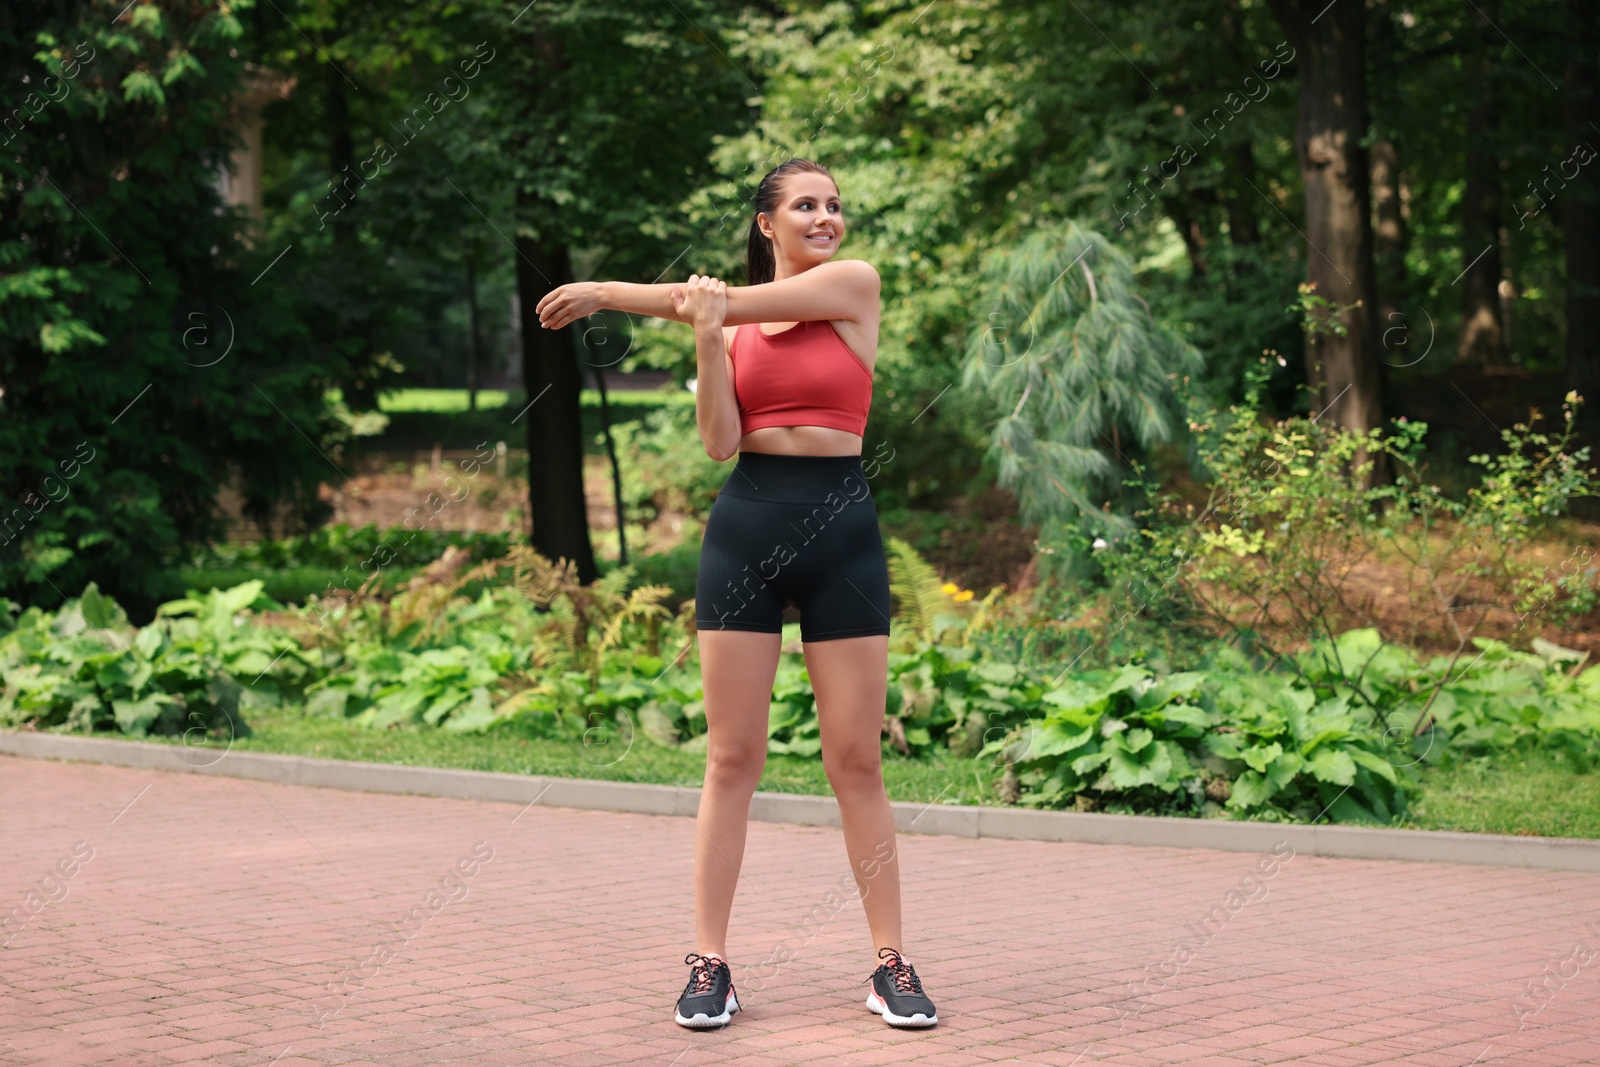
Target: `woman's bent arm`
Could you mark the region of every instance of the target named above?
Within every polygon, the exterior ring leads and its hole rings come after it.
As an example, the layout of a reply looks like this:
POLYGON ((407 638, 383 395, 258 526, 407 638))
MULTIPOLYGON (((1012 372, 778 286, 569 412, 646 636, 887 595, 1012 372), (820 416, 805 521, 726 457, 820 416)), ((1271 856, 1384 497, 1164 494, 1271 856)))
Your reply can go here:
POLYGON ((879 312, 880 278, 875 268, 861 260, 843 260, 823 263, 792 277, 752 286, 728 286, 725 325, 734 326, 750 323, 831 320, 874 322, 879 312))
MULTIPOLYGON (((862 260, 826 261, 789 278, 751 286, 726 286, 726 326, 766 322, 838 320, 868 323, 876 322, 879 313, 880 279, 876 269, 862 260)), ((541 326, 558 329, 603 308, 653 316, 677 322, 689 322, 674 304, 673 293, 681 292, 683 283, 647 284, 607 281, 571 283, 557 287, 541 299, 536 308, 541 326)))
POLYGON ((720 463, 736 454, 742 434, 739 408, 733 384, 728 375, 726 347, 721 326, 707 323, 695 326, 698 373, 695 390, 697 427, 709 456, 720 463))

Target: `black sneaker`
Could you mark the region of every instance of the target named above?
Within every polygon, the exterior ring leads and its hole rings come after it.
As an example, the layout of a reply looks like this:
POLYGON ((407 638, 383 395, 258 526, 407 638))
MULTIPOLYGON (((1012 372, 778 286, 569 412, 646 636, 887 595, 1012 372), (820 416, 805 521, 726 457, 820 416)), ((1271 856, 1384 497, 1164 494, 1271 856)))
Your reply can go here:
POLYGON ((883 960, 885 952, 891 954, 868 979, 873 984, 865 1005, 874 1012, 880 1014, 888 1025, 903 1028, 934 1026, 938 1020, 934 1003, 924 994, 920 981, 911 965, 902 959, 897 950, 885 947, 880 949, 879 958, 883 960))
POLYGON ((690 978, 678 1002, 675 1021, 683 1026, 693 1028, 707 1028, 725 1025, 740 1008, 733 986, 729 967, 721 958, 705 956, 692 952, 685 957, 684 963, 693 965, 690 978))

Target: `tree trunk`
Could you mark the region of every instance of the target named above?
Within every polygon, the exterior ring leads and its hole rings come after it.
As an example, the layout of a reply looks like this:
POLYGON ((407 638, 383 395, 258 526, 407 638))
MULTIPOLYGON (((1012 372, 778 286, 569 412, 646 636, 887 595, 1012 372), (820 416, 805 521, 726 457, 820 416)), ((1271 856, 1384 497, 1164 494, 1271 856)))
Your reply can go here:
MULTIPOLYGON (((1296 152, 1304 187, 1308 279, 1318 295, 1342 309, 1339 318, 1346 333, 1314 333, 1308 337, 1306 352, 1308 380, 1316 391, 1316 411, 1343 427, 1366 430, 1382 423, 1382 368, 1377 356, 1369 172, 1363 141, 1368 124, 1365 90, 1364 11, 1361 4, 1269 0, 1270 6, 1302 61, 1299 77, 1296 152)), ((1388 480, 1379 455, 1373 480, 1388 480)))
MULTIPOLYGON (((1564 236, 1566 277, 1566 376, 1568 388, 1576 390, 1591 407, 1600 399, 1600 195, 1593 180, 1570 182, 1562 192, 1564 200, 1561 218, 1564 236)), ((1566 71, 1564 113, 1568 153, 1577 159, 1579 145, 1595 146, 1595 127, 1600 127, 1600 34, 1594 25, 1588 0, 1568 0, 1569 27, 1574 36, 1566 71)))
MULTIPOLYGON (((1255 212, 1259 198, 1250 186, 1255 181, 1256 167, 1251 140, 1247 137, 1239 140, 1225 150, 1223 163, 1228 177, 1228 190, 1223 197, 1230 244, 1235 247, 1257 244, 1259 238, 1259 228, 1255 212)), ((1243 14, 1238 0, 1229 0, 1221 7, 1218 17, 1219 34, 1229 54, 1240 67, 1249 67, 1249 62, 1245 55, 1245 38, 1242 25, 1243 14)))
POLYGON ((1191 204, 1183 197, 1179 195, 1165 199, 1164 206, 1182 239, 1190 261, 1192 271, 1197 278, 1204 278, 1208 273, 1208 266, 1205 256, 1205 234, 1198 221, 1191 212, 1191 204))
POLYGON ((476 280, 475 257, 469 254, 466 260, 466 291, 469 314, 470 341, 467 366, 467 388, 469 395, 469 411, 477 412, 478 374, 482 359, 476 280))
POLYGON ((354 202, 359 186, 351 176, 356 174, 350 110, 343 77, 331 62, 326 67, 330 184, 321 205, 332 213, 329 222, 335 247, 342 249, 350 244, 354 236, 353 216, 345 216, 343 205, 354 202))
POLYGON ((612 474, 613 497, 618 535, 619 554, 618 559, 619 566, 628 566, 628 555, 626 545, 626 513, 622 479, 612 426, 612 418, 603 366, 590 362, 589 366, 594 376, 599 402, 602 430, 612 474))
MULTIPOLYGON (((517 282, 526 324, 523 333, 523 366, 529 406, 520 417, 526 420, 528 436, 532 547, 550 560, 575 560, 579 581, 587 585, 598 576, 588 530, 582 467, 583 457, 580 402, 581 374, 571 332, 582 327, 577 322, 557 332, 540 326, 532 310, 549 291, 572 280, 568 251, 564 246, 546 248, 537 237, 518 236, 517 282)), ((517 195, 518 218, 532 218, 549 207, 521 188, 517 195)))
MULTIPOLYGON (((1473 367, 1502 366, 1508 361, 1499 289, 1502 272, 1500 248, 1501 235, 1502 189, 1496 141, 1497 81, 1489 55, 1491 24, 1482 25, 1475 44, 1464 53, 1468 92, 1474 94, 1466 116, 1465 159, 1465 190, 1462 203, 1463 225, 1462 327, 1458 345, 1458 362, 1473 367)), ((1490 3, 1484 17, 1498 24, 1498 3, 1490 3)))
MULTIPOLYGON (((522 366, 528 407, 517 418, 526 420, 529 457, 529 511, 532 525, 531 546, 549 559, 574 561, 578 580, 587 585, 599 577, 587 526, 580 399, 582 375, 573 331, 583 328, 580 320, 556 332, 539 325, 536 308, 541 299, 555 288, 574 280, 566 241, 548 237, 548 219, 559 214, 559 208, 542 198, 531 178, 524 178, 516 185, 515 216, 519 224, 516 246, 517 285, 522 316, 522 366)), ((548 95, 544 81, 566 67, 563 43, 550 27, 540 27, 531 40, 539 62, 525 64, 520 94, 530 115, 537 114, 541 99, 548 95)), ((530 150, 526 142, 518 144, 519 154, 530 150)), ((550 161, 539 159, 529 163, 546 164, 550 161)))

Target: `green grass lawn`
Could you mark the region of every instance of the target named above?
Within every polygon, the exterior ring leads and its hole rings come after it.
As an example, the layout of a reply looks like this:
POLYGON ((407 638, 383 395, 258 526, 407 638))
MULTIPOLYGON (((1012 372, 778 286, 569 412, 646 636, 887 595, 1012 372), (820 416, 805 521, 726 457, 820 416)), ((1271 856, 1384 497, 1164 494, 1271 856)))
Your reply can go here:
POLYGON ((1470 760, 1446 772, 1431 768, 1422 775, 1426 791, 1415 803, 1405 828, 1563 837, 1600 838, 1600 772, 1578 773, 1562 760, 1543 754, 1470 760))
MULTIPOLYGON (((482 442, 504 440, 514 449, 527 446, 527 419, 520 419, 528 402, 521 392, 508 396, 500 391, 479 391, 479 411, 467 412, 465 390, 406 389, 380 395, 380 408, 389 418, 387 428, 379 434, 357 438, 352 446, 359 452, 424 449, 437 442, 447 449, 472 449, 482 442)), ((642 419, 657 407, 670 406, 688 410, 691 421, 695 397, 685 389, 665 391, 645 390, 614 391, 609 394, 609 411, 613 424, 642 419)), ((595 389, 583 389, 580 394, 582 433, 587 453, 603 454, 603 446, 595 439, 601 430, 599 395, 595 389)))
MULTIPOLYGON (((509 729, 481 735, 417 729, 367 730, 339 720, 308 718, 294 708, 252 712, 247 718, 253 736, 235 738, 233 750, 399 764, 695 787, 702 785, 705 765, 704 754, 664 748, 637 734, 631 743, 614 733, 605 744, 593 745, 520 736, 509 729)), ((971 760, 895 760, 885 762, 885 776, 892 799, 963 804, 992 802, 992 788, 981 785, 979 776, 989 769, 971 760)), ((820 760, 770 755, 759 788, 769 792, 832 795, 820 760)), ((150 741, 176 743, 176 738, 152 737, 150 741)), ((119 739, 121 734, 107 733, 99 736, 119 739)))
MULTIPOLYGON (((380 393, 378 398, 379 410, 385 413, 408 412, 456 413, 469 411, 469 395, 466 389, 432 388, 406 388, 380 393)), ((663 404, 692 402, 693 394, 680 387, 670 387, 659 392, 652 390, 612 390, 608 395, 609 403, 631 407, 651 407, 663 404)), ((477 398, 478 408, 483 410, 504 407, 512 395, 503 390, 480 389, 477 398)), ((580 404, 598 406, 601 398, 597 389, 583 388, 580 393, 580 404)))
MULTIPOLYGON (((296 709, 275 709, 250 715, 251 736, 234 739, 235 750, 409 765, 699 787, 704 775, 704 755, 663 748, 637 734, 632 743, 614 735, 607 744, 593 746, 521 736, 510 730, 484 735, 410 729, 368 731, 341 721, 307 718, 296 709)), ((1547 756, 1517 756, 1491 762, 1472 761, 1450 770, 1423 768, 1424 791, 1403 826, 1407 828, 1600 839, 1600 773, 1577 774, 1564 763, 1547 756)), ((999 806, 992 789, 998 770, 986 761, 940 756, 921 760, 885 759, 884 777, 892 801, 999 806)), ((832 795, 820 760, 770 755, 759 788, 765 792, 832 795)))
MULTIPOLYGON (((468 410, 469 393, 464 389, 443 389, 408 388, 380 393, 378 397, 379 409, 385 413, 398 412, 463 412, 468 410)), ((506 405, 509 393, 502 390, 478 390, 477 404, 480 409, 498 408, 506 405)))

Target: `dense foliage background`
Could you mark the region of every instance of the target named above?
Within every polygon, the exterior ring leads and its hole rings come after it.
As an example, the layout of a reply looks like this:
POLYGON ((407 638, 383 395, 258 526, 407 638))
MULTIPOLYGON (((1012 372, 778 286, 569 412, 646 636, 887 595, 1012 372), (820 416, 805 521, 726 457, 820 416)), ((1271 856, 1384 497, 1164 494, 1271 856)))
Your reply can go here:
MULTIPOLYGON (((201 761, 267 719, 575 743, 586 766, 613 730, 665 752, 698 753, 706 732, 690 609, 701 526, 728 469, 706 458, 694 429, 692 337, 676 324, 607 311, 557 333, 529 325, 541 296, 572 280, 672 281, 707 272, 741 284, 751 197, 763 174, 793 156, 823 161, 839 183, 849 227, 843 255, 873 262, 884 281, 874 405, 862 448, 886 530, 896 610, 884 750, 910 761, 977 760, 980 800, 1222 817, 1391 822, 1406 816, 1424 770, 1515 748, 1587 774, 1600 750, 1600 624, 1591 410, 1600 385, 1600 13, 1577 0, 1455 5, 1437 0, 1079 0, 508 2, 21 1, 0 11, 0 726, 177 737, 201 761)), ((775 684, 768 751, 815 761, 821 746, 812 690, 790 633, 775 684)))
MULTIPOLYGON (((1592 384, 1596 229, 1594 12, 1546 0, 1507 7, 1379 0, 1319 23, 1290 2, 1040 3, 1023 0, 794 4, 416 3, 386 8, 329 0, 295 6, 164 2, 9 4, 0 16, 0 65, 6 86, 0 245, 0 494, 6 505, 0 591, 48 604, 92 579, 148 611, 162 570, 221 533, 214 501, 227 486, 264 531, 293 534, 322 520, 317 484, 345 477, 339 451, 383 385, 551 384, 541 415, 520 425, 532 450, 530 501, 536 545, 593 573, 576 471, 580 364, 693 372, 683 333, 611 315, 563 338, 520 329, 520 307, 569 278, 674 279, 699 270, 739 280, 749 192, 766 169, 795 154, 826 161, 838 177, 853 229, 845 253, 873 261, 885 278, 880 381, 870 436, 893 445, 902 472, 891 490, 915 501, 1000 476, 1063 538, 1094 499, 1116 498, 1096 533, 1124 528, 1135 503, 1119 487, 1153 449, 1185 436, 1166 375, 1192 373, 1197 394, 1219 405, 1242 396, 1244 369, 1268 353, 1283 365, 1268 387, 1277 414, 1321 410, 1330 392, 1303 388, 1322 370, 1372 397, 1329 417, 1364 428, 1401 414, 1439 419, 1440 388, 1457 414, 1507 390, 1552 407, 1567 387, 1592 384), (1076 327, 1087 303, 1073 244, 1127 264, 1120 326, 1085 340, 1076 327), (217 179, 252 107, 262 114, 263 219, 226 207, 217 179), (1326 262, 1375 264, 1358 301, 1297 288, 1326 262), (1338 150, 1345 186, 1308 209, 1303 155, 1338 150), (1002 418, 1031 380, 1060 396, 1039 423, 1002 418), (1369 210, 1362 234, 1324 224, 1342 196, 1369 210), (1323 116, 1354 85, 1360 111, 1323 116)), ((1491 439, 1503 419, 1460 419, 1462 437, 1491 439)))

